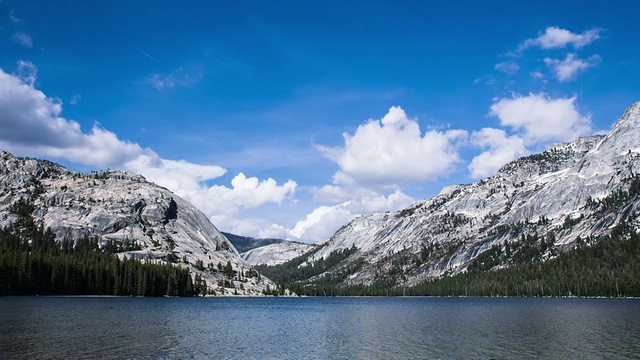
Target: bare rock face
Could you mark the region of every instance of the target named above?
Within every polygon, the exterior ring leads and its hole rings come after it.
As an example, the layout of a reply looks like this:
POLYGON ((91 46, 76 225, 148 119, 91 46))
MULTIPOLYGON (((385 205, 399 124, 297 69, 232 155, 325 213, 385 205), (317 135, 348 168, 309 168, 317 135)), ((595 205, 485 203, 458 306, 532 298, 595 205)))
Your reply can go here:
MULTIPOLYGON (((346 279, 345 284, 372 284, 379 278, 395 274, 396 283, 412 284, 447 273, 463 272, 477 256, 495 246, 517 249, 525 236, 538 236, 547 245, 561 251, 572 247, 577 239, 606 234, 620 221, 629 221, 637 226, 640 222, 640 200, 638 196, 640 181, 640 101, 628 108, 609 134, 580 138, 570 142, 553 145, 542 153, 524 157, 507 164, 494 176, 473 184, 445 187, 437 197, 420 201, 405 209, 394 213, 379 213, 361 216, 344 226, 307 259, 307 264, 326 257, 334 251, 355 246, 358 250, 332 271, 340 271, 357 260, 366 264, 346 279)), ((556 253, 545 249, 542 254, 543 259, 552 258, 556 253)))
POLYGON ((288 241, 283 241, 278 243, 266 245, 251 249, 241 254, 243 258, 252 265, 266 265, 270 266, 282 264, 303 255, 316 248, 317 245, 288 241))
POLYGON ((219 294, 260 295, 267 285, 274 289, 274 284, 266 278, 255 276, 250 264, 243 260, 233 246, 199 210, 183 199, 166 189, 146 181, 144 177, 133 173, 117 171, 105 171, 83 174, 72 172, 57 164, 45 160, 17 158, 6 152, 0 152, 0 226, 12 227, 16 217, 9 212, 10 205, 21 199, 27 199, 35 205, 34 218, 53 230, 58 240, 66 238, 74 240, 84 237, 97 237, 102 245, 112 240, 120 244, 130 245, 131 251, 125 251, 120 255, 145 260, 174 263, 190 268, 193 274, 200 273, 205 279, 209 287, 219 294), (236 275, 232 280, 218 270, 218 263, 223 267, 230 262, 236 275), (226 283, 227 287, 217 285, 226 283))

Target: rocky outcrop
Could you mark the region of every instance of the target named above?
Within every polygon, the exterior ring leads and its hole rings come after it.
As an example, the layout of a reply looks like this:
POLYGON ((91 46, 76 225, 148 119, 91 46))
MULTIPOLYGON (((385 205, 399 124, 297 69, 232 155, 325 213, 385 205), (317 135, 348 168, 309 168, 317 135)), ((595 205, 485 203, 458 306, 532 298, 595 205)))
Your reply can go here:
POLYGON ((231 243, 216 228, 203 213, 183 199, 166 189, 146 181, 144 177, 133 173, 117 171, 104 171, 82 174, 70 171, 59 165, 48 161, 15 157, 6 152, 0 152, 0 227, 12 227, 16 216, 9 211, 11 205, 21 199, 27 200, 35 206, 34 218, 53 230, 58 240, 66 238, 74 240, 84 237, 97 237, 102 245, 110 241, 129 245, 130 251, 121 252, 120 256, 132 256, 142 260, 174 263, 190 268, 193 274, 199 273, 204 277, 210 288, 217 290, 217 294, 235 294, 260 295, 268 283, 272 289, 275 285, 266 278, 253 276, 252 266, 242 259, 231 243), (231 264, 236 276, 231 280, 217 268, 231 264), (218 287, 219 283, 228 287, 218 287))
POLYGON ((516 250, 526 236, 535 236, 545 241, 541 256, 546 259, 555 256, 550 247, 560 251, 572 247, 576 239, 606 234, 622 220, 639 224, 640 204, 638 189, 640 177, 640 102, 628 108, 609 134, 579 138, 574 141, 550 146, 545 152, 521 158, 503 166, 496 175, 473 184, 446 186, 437 197, 420 201, 405 209, 394 213, 379 213, 361 216, 344 226, 307 259, 307 264, 328 256, 334 251, 355 246, 358 250, 332 271, 340 271, 357 260, 365 264, 358 271, 349 275, 345 284, 371 284, 381 277, 393 275, 397 283, 411 284, 447 273, 463 272, 477 256, 497 245, 516 250))
POLYGON ((307 253, 318 247, 316 245, 287 241, 277 243, 263 246, 251 249, 241 254, 241 255, 246 261, 252 265, 266 265, 270 266, 282 264, 307 253))

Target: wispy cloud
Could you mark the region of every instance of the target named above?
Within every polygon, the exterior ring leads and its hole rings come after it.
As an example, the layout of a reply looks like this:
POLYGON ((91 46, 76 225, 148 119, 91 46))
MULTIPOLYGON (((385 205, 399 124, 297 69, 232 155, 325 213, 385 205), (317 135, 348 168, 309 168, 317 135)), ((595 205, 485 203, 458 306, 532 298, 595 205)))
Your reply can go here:
POLYGON ((519 52, 528 48, 537 46, 543 49, 565 48, 570 45, 577 49, 585 46, 600 38, 601 29, 590 29, 580 34, 576 34, 568 30, 551 26, 546 28, 545 32, 540 34, 535 38, 525 40, 519 48, 519 52))
POLYGON ((26 61, 21 60, 17 62, 18 66, 16 77, 26 84, 33 87, 35 83, 37 76, 38 69, 33 63, 26 61))
POLYGON ((520 67, 515 61, 511 60, 510 61, 506 61, 496 64, 494 68, 499 71, 512 75, 518 72, 520 68, 520 67))
POLYGON ((78 93, 73 95, 69 102, 72 105, 76 105, 80 102, 82 97, 81 94, 78 93))
POLYGON ((157 89, 172 89, 178 87, 190 87, 201 81, 203 74, 203 70, 196 67, 184 68, 186 67, 180 67, 166 74, 153 74, 147 78, 147 82, 157 89))
POLYGON ((23 19, 19 18, 14 15, 14 11, 13 8, 10 12, 9 17, 10 21, 14 23, 23 23, 24 21, 23 19))
POLYGON ((142 54, 151 59, 155 61, 159 61, 154 57, 145 52, 141 52, 142 54))
POLYGON ((28 48, 32 48, 33 46, 33 42, 31 36, 23 32, 17 32, 13 34, 12 39, 14 42, 28 48))
POLYGON ((544 59, 545 64, 551 69, 559 81, 564 82, 572 80, 579 72, 583 72, 589 68, 597 66, 600 63, 601 59, 598 55, 594 55, 585 60, 581 59, 574 53, 570 53, 562 60, 547 58, 544 59))
MULTIPOLYGON (((494 69, 509 75, 514 75, 520 71, 521 67, 519 63, 525 56, 526 50, 532 48, 538 48, 544 50, 573 48, 573 52, 567 53, 564 59, 556 59, 549 57, 542 59, 555 78, 562 82, 570 81, 579 73, 596 66, 600 63, 601 59, 599 55, 593 55, 585 59, 581 59, 577 54, 578 50, 600 39, 602 30, 595 28, 587 30, 579 34, 570 31, 559 27, 549 26, 542 32, 537 37, 528 39, 522 42, 516 50, 503 55, 508 60, 497 63, 494 67, 494 69)), ((545 74, 539 68, 529 72, 532 78, 537 79, 542 79, 546 84, 545 74)), ((528 63, 525 60, 523 64, 528 63)))

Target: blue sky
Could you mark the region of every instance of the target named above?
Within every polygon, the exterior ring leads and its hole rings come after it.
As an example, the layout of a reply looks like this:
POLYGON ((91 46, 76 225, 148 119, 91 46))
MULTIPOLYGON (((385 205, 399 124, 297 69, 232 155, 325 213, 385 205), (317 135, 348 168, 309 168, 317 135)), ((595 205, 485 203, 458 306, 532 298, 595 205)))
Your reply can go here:
POLYGON ((322 1, 233 1, 155 2, 57 2, 1 0, 0 9, 0 148, 18 155, 51 159, 79 172, 105 168, 135 171, 187 198, 207 214, 220 229, 250 236, 274 236, 311 242, 327 239, 335 230, 358 214, 400 209, 417 200, 437 195, 444 185, 472 182, 491 175, 504 163, 557 142, 608 130, 627 107, 640 99, 639 24, 633 16, 640 8, 636 1, 538 1, 534 2, 494 1, 322 1))

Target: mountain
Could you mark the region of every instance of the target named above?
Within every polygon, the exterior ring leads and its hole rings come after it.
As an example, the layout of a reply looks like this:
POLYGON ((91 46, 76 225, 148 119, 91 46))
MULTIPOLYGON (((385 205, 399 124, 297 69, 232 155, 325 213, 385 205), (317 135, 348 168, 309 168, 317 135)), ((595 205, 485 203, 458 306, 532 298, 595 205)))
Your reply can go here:
POLYGON ((261 265, 266 265, 271 266, 285 263, 293 259, 304 255, 315 249, 317 245, 289 241, 285 241, 251 249, 241 254, 243 258, 250 264, 254 266, 261 265))
POLYGON ((96 237, 102 247, 113 241, 124 249, 118 256, 163 263, 174 263, 190 269, 193 274, 200 274, 207 282, 209 289, 218 294, 260 295, 268 286, 273 288, 274 284, 269 280, 260 276, 239 254, 225 236, 218 231, 205 215, 185 200, 166 189, 149 182, 139 175, 120 171, 102 171, 85 174, 76 173, 49 161, 15 157, 7 152, 0 152, 0 228, 13 229, 17 215, 10 210, 19 202, 27 202, 34 207, 33 218, 52 230, 58 241, 65 239, 76 241, 85 237, 96 237))
POLYGON ((258 238, 236 235, 231 233, 223 232, 222 233, 234 246, 239 253, 243 253, 249 250, 260 247, 280 243, 286 242, 288 241, 283 239, 269 238, 258 238))
POLYGON ((273 238, 256 238, 243 236, 222 232, 222 233, 234 246, 243 258, 250 264, 254 266, 259 265, 275 265, 284 263, 302 255, 316 248, 317 245, 303 243, 273 238))
POLYGON ((463 273, 471 268, 498 269, 525 262, 548 260, 565 251, 609 233, 617 225, 623 222, 637 228, 640 223, 640 135, 640 101, 629 107, 608 134, 579 138, 573 141, 550 146, 546 151, 518 159, 503 166, 496 175, 473 184, 448 186, 433 198, 420 201, 401 211, 371 214, 358 217, 338 230, 331 238, 302 262, 302 266, 316 267, 330 259, 341 259, 322 273, 307 280, 312 283, 329 282, 340 285, 410 286, 443 276, 463 273))

